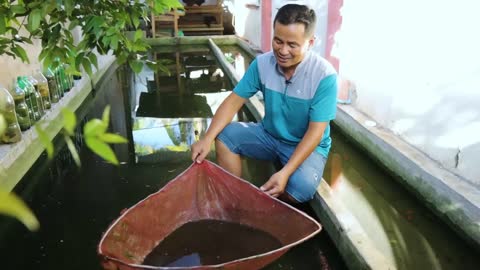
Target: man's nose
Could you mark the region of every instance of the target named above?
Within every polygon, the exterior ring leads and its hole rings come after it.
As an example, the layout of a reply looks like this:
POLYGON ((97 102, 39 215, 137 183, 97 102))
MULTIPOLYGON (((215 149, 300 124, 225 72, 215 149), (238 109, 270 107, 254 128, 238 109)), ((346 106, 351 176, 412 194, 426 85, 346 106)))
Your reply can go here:
POLYGON ((288 52, 288 47, 286 45, 282 45, 280 49, 280 54, 285 55, 287 55, 289 51, 288 52))

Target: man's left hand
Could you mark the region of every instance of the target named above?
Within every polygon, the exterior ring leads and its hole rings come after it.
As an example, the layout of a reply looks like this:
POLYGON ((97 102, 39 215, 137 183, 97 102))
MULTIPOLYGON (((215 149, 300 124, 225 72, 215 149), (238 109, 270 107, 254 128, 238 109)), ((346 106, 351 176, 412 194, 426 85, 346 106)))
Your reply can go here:
POLYGON ((261 185, 260 189, 265 192, 269 195, 275 197, 277 197, 284 193, 286 186, 288 182, 288 176, 286 175, 281 171, 279 171, 271 176, 269 180, 262 186, 261 185))

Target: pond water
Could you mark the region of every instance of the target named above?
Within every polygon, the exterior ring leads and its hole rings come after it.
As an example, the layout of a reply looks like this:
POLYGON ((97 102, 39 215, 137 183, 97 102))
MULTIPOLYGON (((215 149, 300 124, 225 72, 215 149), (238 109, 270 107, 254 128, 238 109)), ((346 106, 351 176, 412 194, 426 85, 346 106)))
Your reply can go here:
POLYGON ((178 267, 186 267, 206 265, 215 265, 268 252, 283 247, 282 243, 270 234, 261 230, 241 224, 217 220, 200 220, 193 222, 188 222, 177 229, 160 242, 160 244, 148 254, 143 263, 144 265, 178 267))
MULTIPOLYGON (((120 166, 112 166, 86 149, 78 127, 75 142, 81 157, 82 169, 76 168, 68 152, 59 140, 56 145, 57 153, 53 161, 48 161, 43 155, 13 190, 24 199, 38 217, 42 228, 37 232, 29 232, 17 221, 4 216, 0 217, 0 252, 2 260, 1 270, 44 269, 94 270, 101 269, 97 253, 97 245, 103 233, 120 214, 122 210, 131 206, 160 188, 191 165, 189 147, 206 130, 213 114, 233 87, 206 46, 185 46, 177 48, 160 48, 151 52, 151 58, 162 59, 170 74, 154 72, 146 67, 140 74, 135 75, 124 67, 110 69, 76 114, 83 123, 87 120, 100 117, 104 107, 110 103, 112 112, 110 130, 127 138, 130 143, 113 147, 120 162, 120 166)), ((293 249, 264 269, 345 269, 345 265, 326 233, 322 233, 293 249)), ((261 163, 245 160, 248 179, 256 179, 259 184, 268 178, 270 167, 261 163)), ((249 111, 243 110, 235 117, 234 121, 249 121, 249 111)))

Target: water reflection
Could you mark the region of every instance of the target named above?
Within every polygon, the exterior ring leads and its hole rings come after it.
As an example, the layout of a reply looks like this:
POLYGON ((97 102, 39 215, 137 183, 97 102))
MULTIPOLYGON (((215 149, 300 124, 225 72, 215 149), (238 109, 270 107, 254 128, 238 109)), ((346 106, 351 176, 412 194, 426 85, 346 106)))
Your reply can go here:
POLYGON ((133 131, 132 131, 135 144, 135 153, 138 157, 153 154, 157 152, 166 152, 170 151, 175 152, 184 152, 189 151, 191 145, 201 136, 205 133, 207 127, 210 123, 211 119, 197 119, 193 118, 189 119, 179 118, 164 118, 138 117, 134 119, 133 131))
POLYGON ((240 77, 243 76, 248 67, 253 60, 253 58, 247 53, 239 47, 238 46, 224 45, 225 46, 220 46, 220 48, 228 62, 233 66, 236 72, 240 77))
POLYGON ((478 269, 478 252, 474 251, 443 222, 437 218, 408 191, 391 176, 387 174, 363 153, 348 143, 348 140, 333 128, 332 132, 333 144, 325 170, 324 177, 332 189, 332 194, 338 198, 358 220, 363 229, 369 236, 378 250, 393 259, 398 269, 478 269))
POLYGON ((217 108, 232 89, 230 82, 207 47, 199 46, 195 47, 177 48, 172 51, 154 51, 151 58, 157 61, 161 59, 164 68, 160 71, 155 72, 145 65, 141 73, 134 76, 135 86, 132 93, 136 97, 132 99, 132 118, 133 122, 132 133, 136 158, 136 162, 160 162, 165 159, 182 156, 186 157, 186 153, 190 150, 190 146, 204 134, 217 108))

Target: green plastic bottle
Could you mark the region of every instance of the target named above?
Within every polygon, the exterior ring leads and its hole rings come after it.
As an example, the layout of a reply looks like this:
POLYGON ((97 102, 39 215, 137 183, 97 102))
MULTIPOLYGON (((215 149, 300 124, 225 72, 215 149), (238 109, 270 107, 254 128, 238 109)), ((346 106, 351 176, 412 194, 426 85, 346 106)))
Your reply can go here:
POLYGON ((30 112, 28 105, 26 104, 24 91, 22 90, 14 80, 13 84, 13 88, 11 92, 12 95, 14 100, 15 106, 15 110, 17 117, 18 122, 22 131, 24 131, 30 128, 31 127, 30 112))
POLYGON ((54 72, 49 68, 48 68, 44 71, 44 75, 47 80, 49 91, 52 104, 53 103, 57 103, 60 99, 61 97, 58 90, 57 86, 54 72))
POLYGON ((33 77, 37 82, 37 89, 41 96, 44 107, 45 110, 50 109, 51 109, 51 104, 50 93, 47 80, 40 71, 41 70, 37 70, 33 76, 33 77))
POLYGON ((60 72, 60 71, 59 67, 58 67, 54 69, 55 79, 56 81, 56 85, 61 99, 63 97, 65 93, 61 77, 60 72))
POLYGON ((59 67, 60 76, 63 89, 64 92, 69 92, 71 88, 67 75, 65 72, 65 70, 63 64, 60 64, 59 67))
POLYGON ((45 115, 45 108, 43 102, 43 100, 38 88, 38 81, 32 76, 25 76, 26 83, 31 85, 29 86, 32 87, 33 87, 34 93, 34 95, 37 100, 37 101, 39 108, 39 112, 41 115, 41 116, 45 115))
POLYGON ((0 135, 0 141, 3 143, 13 143, 17 142, 21 140, 21 133, 19 125, 15 111, 15 102, 12 96, 8 91, 8 90, 4 88, 0 85, 0 114, 2 114, 6 121, 7 126, 5 132, 0 135))
POLYGON ((30 119, 32 125, 39 120, 42 116, 40 109, 39 101, 41 101, 41 97, 37 98, 36 93, 34 87, 30 84, 25 76, 19 76, 17 79, 17 86, 21 88, 25 94, 25 100, 27 105, 29 109, 29 113, 30 119))

